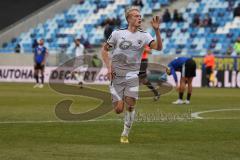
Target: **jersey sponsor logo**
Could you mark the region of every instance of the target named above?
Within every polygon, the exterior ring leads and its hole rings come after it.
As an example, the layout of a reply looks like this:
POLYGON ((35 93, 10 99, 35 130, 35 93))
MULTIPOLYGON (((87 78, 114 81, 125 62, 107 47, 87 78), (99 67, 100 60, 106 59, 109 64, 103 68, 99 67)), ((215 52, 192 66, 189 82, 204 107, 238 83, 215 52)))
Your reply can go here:
POLYGON ((144 42, 142 40, 138 40, 138 44, 140 45, 144 42))

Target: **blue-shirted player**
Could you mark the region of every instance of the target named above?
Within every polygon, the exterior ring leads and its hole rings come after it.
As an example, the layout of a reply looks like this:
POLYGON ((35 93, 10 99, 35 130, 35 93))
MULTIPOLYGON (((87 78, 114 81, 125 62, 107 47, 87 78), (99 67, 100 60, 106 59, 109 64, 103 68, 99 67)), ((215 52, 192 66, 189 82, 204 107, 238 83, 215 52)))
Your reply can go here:
POLYGON ((170 62, 168 65, 167 72, 168 75, 173 75, 174 80, 176 84, 176 87, 179 93, 179 97, 177 101, 173 102, 173 104, 190 104, 190 100, 192 92, 192 81, 194 76, 195 78, 196 74, 196 65, 195 61, 191 58, 187 57, 178 57, 170 62), (183 101, 183 98, 186 82, 188 86, 187 100, 183 101), (178 79, 176 73, 176 71, 182 72, 181 73, 180 85, 178 85, 178 79))
POLYGON ((46 57, 48 53, 47 49, 46 48, 45 46, 44 48, 44 41, 42 38, 39 42, 38 46, 34 49, 34 77, 36 80, 36 86, 35 84, 34 88, 43 88, 44 80, 44 70, 46 62, 46 57), (39 83, 39 78, 41 79, 41 83, 39 83), (41 75, 41 77, 39 77, 39 76, 39 71, 41 75))

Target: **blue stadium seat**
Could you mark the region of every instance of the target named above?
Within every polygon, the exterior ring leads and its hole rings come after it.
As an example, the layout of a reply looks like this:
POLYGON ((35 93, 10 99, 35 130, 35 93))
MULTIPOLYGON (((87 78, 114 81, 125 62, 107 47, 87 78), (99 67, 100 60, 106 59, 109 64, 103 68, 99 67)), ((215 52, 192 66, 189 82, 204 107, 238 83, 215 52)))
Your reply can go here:
MULTIPOLYGON (((59 14, 34 28, 29 29, 29 31, 18 36, 4 45, 0 52, 5 51, 13 51, 16 44, 20 43, 25 51, 30 51, 33 39, 38 39, 42 38, 46 39, 46 45, 52 50, 58 50, 62 47, 67 47, 66 49, 67 53, 73 52, 74 37, 83 37, 89 41, 92 45, 100 45, 103 40, 103 29, 98 30, 98 26, 108 17, 115 18, 119 16, 123 22, 122 21, 122 26, 126 26, 126 22, 123 16, 124 12, 124 7, 131 4, 131 0, 126 0, 119 4, 118 1, 108 0, 103 0, 98 4, 96 4, 95 0, 84 1, 83 5, 76 4, 72 5, 69 9, 59 14)), ((227 28, 227 24, 234 22, 232 10, 229 10, 228 2, 224 0, 199 0, 194 2, 189 3, 186 8, 180 9, 186 22, 182 23, 162 23, 160 27, 162 36, 164 39, 164 48, 163 52, 164 54, 176 52, 180 54, 184 54, 189 51, 189 54, 204 54, 202 52, 192 50, 203 50, 211 48, 213 49, 222 50, 231 44, 240 34, 240 29, 238 26, 229 28, 227 33, 222 33, 220 34, 217 32, 219 28, 227 28), (214 26, 205 28, 201 27, 191 27, 191 24, 194 14, 198 14, 203 18, 207 12, 213 19, 214 26)), ((143 15, 151 15, 153 10, 158 10, 162 6, 167 5, 171 2, 168 0, 144 0, 144 6, 142 10, 143 15)), ((151 28, 146 30, 154 36, 154 32, 151 28)), ((234 6, 236 6, 238 2, 234 1, 234 6)))

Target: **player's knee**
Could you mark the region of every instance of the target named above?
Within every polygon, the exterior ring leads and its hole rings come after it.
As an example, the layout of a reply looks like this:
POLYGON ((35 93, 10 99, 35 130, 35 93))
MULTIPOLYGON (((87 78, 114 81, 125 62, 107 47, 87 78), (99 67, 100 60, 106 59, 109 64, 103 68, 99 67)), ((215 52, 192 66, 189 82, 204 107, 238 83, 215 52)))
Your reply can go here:
POLYGON ((184 91, 185 87, 185 86, 181 84, 179 88, 179 91, 182 92, 184 91))
POLYGON ((131 112, 134 110, 134 106, 128 106, 127 109, 130 113, 131 112))
POLYGON ((189 88, 192 88, 192 82, 189 82, 188 85, 189 88))
POLYGON ((189 85, 188 88, 188 92, 191 92, 192 90, 192 85, 189 85))
POLYGON ((126 97, 125 100, 125 101, 128 107, 129 106, 134 106, 136 102, 136 100, 135 99, 130 97, 126 97))

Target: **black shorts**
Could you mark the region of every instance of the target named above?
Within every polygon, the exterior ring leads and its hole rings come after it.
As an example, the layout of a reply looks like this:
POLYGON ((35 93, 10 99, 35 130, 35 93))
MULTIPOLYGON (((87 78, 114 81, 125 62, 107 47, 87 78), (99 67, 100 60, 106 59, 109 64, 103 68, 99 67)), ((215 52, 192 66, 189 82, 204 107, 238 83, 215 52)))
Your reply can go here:
POLYGON ((191 77, 195 77, 196 75, 196 64, 194 60, 193 59, 189 59, 189 61, 188 59, 182 67, 181 76, 184 77, 190 78, 191 77))
POLYGON ((147 76, 147 71, 148 63, 148 59, 142 59, 141 61, 139 74, 139 78, 146 78, 147 76))
POLYGON ((39 63, 36 63, 34 67, 35 71, 36 70, 40 69, 38 70, 44 70, 45 67, 46 66, 39 63))
POLYGON ((206 73, 207 75, 211 75, 212 71, 212 67, 206 67, 206 73))

